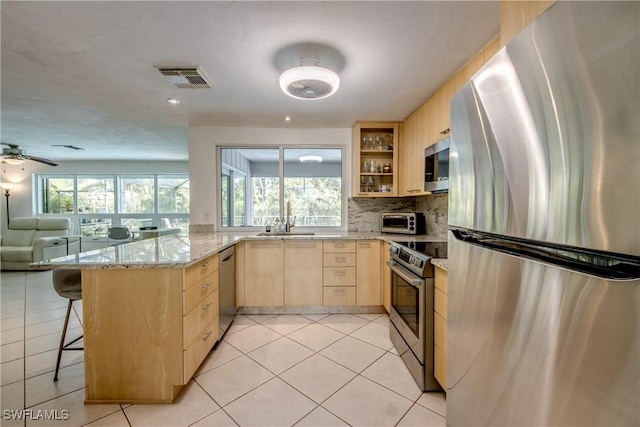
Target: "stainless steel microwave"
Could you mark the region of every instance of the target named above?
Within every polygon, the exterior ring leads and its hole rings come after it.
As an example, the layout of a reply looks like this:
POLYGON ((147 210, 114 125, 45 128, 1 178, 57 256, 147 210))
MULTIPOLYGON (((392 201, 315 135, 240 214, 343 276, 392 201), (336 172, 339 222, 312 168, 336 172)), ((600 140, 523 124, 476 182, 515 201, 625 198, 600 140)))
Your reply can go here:
POLYGON ((380 231, 385 233, 408 234, 426 234, 426 228, 424 213, 403 213, 400 212, 396 213, 380 213, 380 231))
POLYGON ((443 193, 448 192, 449 184, 449 159, 450 137, 439 141, 435 144, 425 149, 425 179, 424 190, 434 193, 443 193))

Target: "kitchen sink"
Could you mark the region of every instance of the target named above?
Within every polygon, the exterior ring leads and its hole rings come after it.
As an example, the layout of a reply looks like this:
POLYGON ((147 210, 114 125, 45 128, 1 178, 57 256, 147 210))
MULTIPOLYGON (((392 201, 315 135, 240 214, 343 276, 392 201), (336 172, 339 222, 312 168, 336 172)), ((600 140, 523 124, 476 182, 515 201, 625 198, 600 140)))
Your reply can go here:
POLYGON ((261 237, 268 236, 300 236, 315 235, 315 233, 313 232, 261 232, 256 235, 261 237))

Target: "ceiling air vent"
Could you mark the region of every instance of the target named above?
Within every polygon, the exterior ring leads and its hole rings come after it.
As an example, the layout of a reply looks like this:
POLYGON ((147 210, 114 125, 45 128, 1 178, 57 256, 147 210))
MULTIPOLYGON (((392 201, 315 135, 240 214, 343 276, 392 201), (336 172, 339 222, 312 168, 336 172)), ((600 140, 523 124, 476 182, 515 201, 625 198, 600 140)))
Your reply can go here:
POLYGON ((158 68, 161 74, 167 78, 171 84, 178 88, 186 88, 197 89, 212 88, 213 85, 208 78, 200 68, 158 68))

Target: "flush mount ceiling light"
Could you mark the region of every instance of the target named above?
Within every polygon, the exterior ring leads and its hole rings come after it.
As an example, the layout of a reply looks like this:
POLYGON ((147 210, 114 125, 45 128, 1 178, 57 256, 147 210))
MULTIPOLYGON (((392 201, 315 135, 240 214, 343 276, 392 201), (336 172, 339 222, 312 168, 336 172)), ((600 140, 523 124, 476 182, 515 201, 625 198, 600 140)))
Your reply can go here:
POLYGON ((314 100, 326 98, 332 95, 338 90, 340 82, 340 78, 334 71, 324 68, 318 66, 318 60, 314 58, 305 58, 300 61, 300 66, 289 69, 282 73, 279 80, 280 86, 284 93, 296 99, 310 100, 314 100))
POLYGON ((304 155, 299 157, 300 162, 304 162, 302 163, 309 162, 322 162, 323 158, 322 156, 314 155, 304 155))
POLYGON ((169 104, 176 105, 180 103, 181 102, 177 99, 173 98, 168 98, 167 101, 169 104))
POLYGON ((20 165, 24 163, 25 163, 25 159, 23 159, 17 156, 13 156, 11 157, 6 157, 2 160, 6 163, 12 165, 20 165))

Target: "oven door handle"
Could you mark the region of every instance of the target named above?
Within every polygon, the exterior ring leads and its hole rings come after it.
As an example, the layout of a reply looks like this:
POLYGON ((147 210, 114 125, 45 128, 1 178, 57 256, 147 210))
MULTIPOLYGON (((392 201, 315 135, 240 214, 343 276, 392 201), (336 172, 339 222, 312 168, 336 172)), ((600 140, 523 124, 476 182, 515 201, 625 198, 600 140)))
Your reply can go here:
POLYGON ((398 263, 391 260, 386 263, 391 269, 394 273, 401 277, 404 281, 408 283, 414 287, 419 288, 424 284, 424 279, 417 278, 410 273, 405 269, 398 263))

